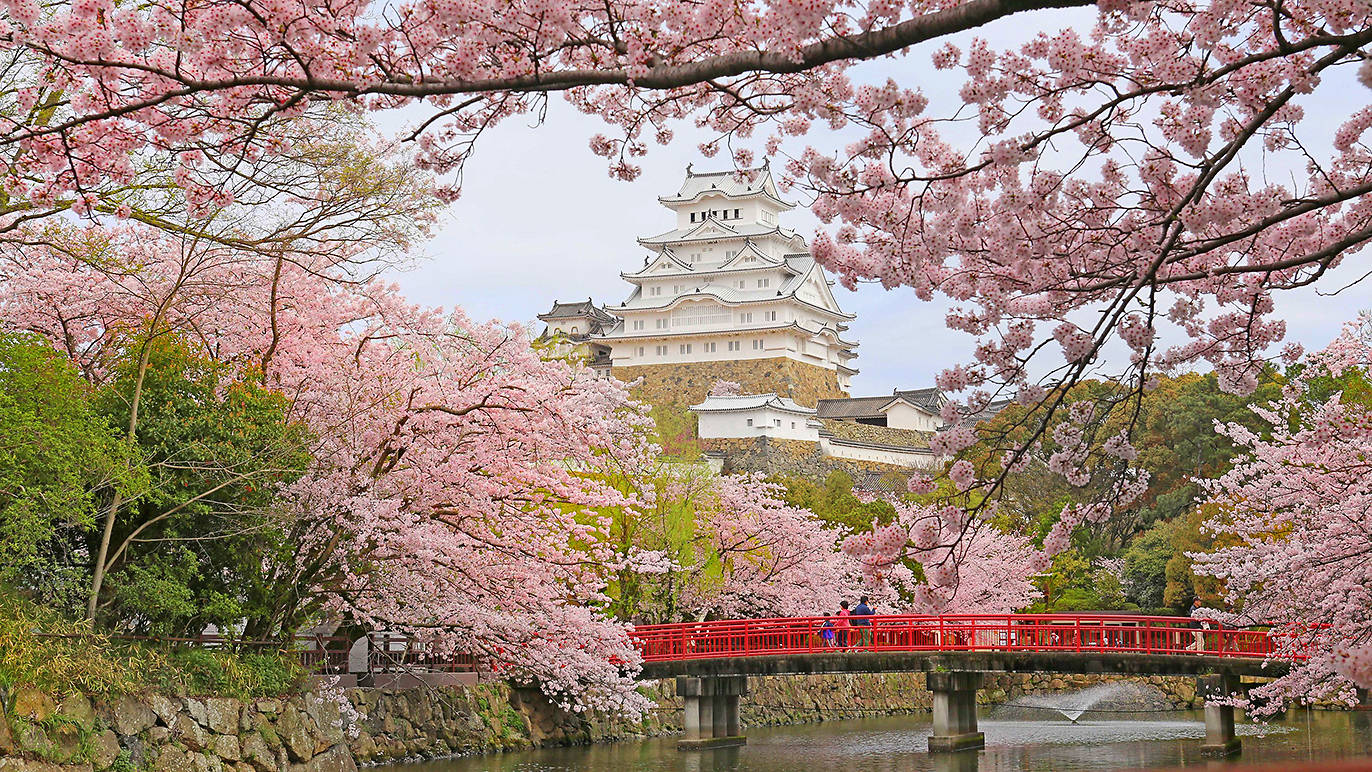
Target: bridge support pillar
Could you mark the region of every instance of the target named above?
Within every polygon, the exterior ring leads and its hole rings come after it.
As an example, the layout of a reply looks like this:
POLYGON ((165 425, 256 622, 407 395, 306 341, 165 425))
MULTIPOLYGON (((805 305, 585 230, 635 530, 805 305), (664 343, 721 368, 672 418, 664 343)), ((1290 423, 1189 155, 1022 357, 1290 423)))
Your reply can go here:
POLYGON ((1231 675, 1211 675, 1198 678, 1198 692, 1206 699, 1204 710, 1206 729, 1206 738, 1201 750, 1204 756, 1221 758, 1236 755, 1241 751, 1241 742, 1237 736, 1235 728, 1234 707, 1230 705, 1217 704, 1211 700, 1227 698, 1241 690, 1239 677, 1231 675))
POLYGON ((934 731, 929 740, 929 752, 936 753, 979 749, 985 747, 984 734, 977 729, 976 702, 977 689, 981 686, 982 674, 978 672, 928 672, 926 676, 926 684, 933 696, 933 717, 934 731))
POLYGON ((739 698, 747 692, 747 676, 681 677, 676 678, 676 693, 683 701, 685 737, 678 741, 678 750, 692 750, 743 745, 746 741, 739 724, 739 698))

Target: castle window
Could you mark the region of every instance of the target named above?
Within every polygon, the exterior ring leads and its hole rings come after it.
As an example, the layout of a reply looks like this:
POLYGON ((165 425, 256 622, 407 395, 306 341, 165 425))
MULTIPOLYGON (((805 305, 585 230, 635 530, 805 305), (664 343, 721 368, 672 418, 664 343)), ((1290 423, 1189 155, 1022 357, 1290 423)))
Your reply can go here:
POLYGON ((740 323, 752 323, 752 312, 742 313, 739 315, 739 319, 740 323))
POLYGON ((692 349, 692 344, 679 344, 679 354, 690 354, 692 349))
POLYGON ((667 356, 668 347, 665 345, 656 346, 656 354, 659 356, 667 356))
POLYGON ((673 311, 671 317, 674 327, 719 326, 728 325, 731 318, 731 312, 728 308, 713 304, 698 302, 684 304, 673 311))
POLYGON ((780 428, 782 424, 781 420, 779 419, 773 419, 774 426, 778 428, 780 428))
POLYGON ((736 351, 740 350, 740 341, 728 341, 727 346, 727 351, 736 351))
POLYGON ((702 351, 705 353, 715 353, 717 344, 712 342, 702 344, 702 351))
POLYGON ((747 286, 745 280, 738 280, 737 282, 737 286, 739 289, 743 289, 747 286))
POLYGON ((754 339, 753 342, 753 346, 752 346, 754 350, 762 350, 764 342, 763 339, 754 339))
POLYGON ((740 219, 741 217, 740 209, 737 208, 733 210, 733 215, 734 219, 740 219))
POLYGON ((645 326, 644 320, 633 320, 633 330, 643 330, 645 326))
POLYGON ((579 334, 579 327, 574 325, 571 329, 571 333, 574 335, 579 334))
POLYGON ((770 286, 770 279, 768 278, 757 279, 757 286, 760 288, 764 288, 770 286))
POLYGON ((768 311, 764 313, 764 320, 769 321, 776 321, 778 312, 776 311, 768 311))
POLYGON ((753 419, 749 418, 750 419, 746 419, 746 425, 750 427, 754 425, 754 423, 753 419))
POLYGON ((637 354, 640 358, 645 356, 645 347, 637 347, 637 354))
POLYGON ((655 325, 656 329, 668 329, 668 320, 664 318, 660 318, 655 320, 655 325))

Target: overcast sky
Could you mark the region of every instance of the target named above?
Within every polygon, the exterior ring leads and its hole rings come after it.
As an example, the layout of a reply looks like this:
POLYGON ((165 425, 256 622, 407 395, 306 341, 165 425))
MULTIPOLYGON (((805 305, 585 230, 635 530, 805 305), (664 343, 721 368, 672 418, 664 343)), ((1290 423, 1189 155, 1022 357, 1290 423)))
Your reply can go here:
MULTIPOLYGON (((642 161, 643 175, 631 184, 608 178, 605 161, 588 152, 588 138, 604 127, 554 98, 546 123, 534 129, 531 119, 513 119, 486 134, 465 171, 462 198, 450 207, 417 268, 394 277, 413 301, 446 307, 461 306, 473 317, 537 324, 533 317, 549 308, 554 299, 572 301, 590 297, 600 303, 619 303, 632 288, 618 274, 640 266, 646 253, 635 238, 672 229, 673 215, 656 200, 678 189, 687 163, 695 162, 697 170, 727 169, 727 158, 702 159, 696 148, 703 136, 686 127, 671 147, 654 147, 642 161)), ((888 291, 871 284, 851 293, 836 285, 838 303, 857 317, 845 337, 859 342, 854 396, 932 385, 934 374, 948 365, 970 359, 970 337, 944 329, 941 305, 920 302, 908 288, 888 291)), ((1277 298, 1278 308, 1288 322, 1288 339, 1303 342, 1309 351, 1324 346, 1358 310, 1372 306, 1367 286, 1357 286, 1329 298, 1309 289, 1277 298)), ((935 106, 951 104, 960 81, 957 75, 933 70, 927 46, 901 59, 864 64, 865 77, 918 83, 935 106)), ((1319 287, 1327 293, 1369 270, 1364 256, 1326 277, 1319 287)), ((984 32, 996 46, 1022 39, 1032 26, 1014 22, 992 26, 984 32)), ((1346 118, 1347 105, 1306 104, 1313 122, 1328 123, 1346 118)), ((797 208, 782 221, 809 238, 820 225, 808 212, 797 208)), ((806 139, 816 147, 835 149, 844 141, 820 128, 806 139)), ((1089 24, 1089 12, 1058 14, 1060 22, 1089 24)), ((1367 91, 1349 77, 1348 86, 1360 93, 1359 104, 1366 104, 1367 91)))

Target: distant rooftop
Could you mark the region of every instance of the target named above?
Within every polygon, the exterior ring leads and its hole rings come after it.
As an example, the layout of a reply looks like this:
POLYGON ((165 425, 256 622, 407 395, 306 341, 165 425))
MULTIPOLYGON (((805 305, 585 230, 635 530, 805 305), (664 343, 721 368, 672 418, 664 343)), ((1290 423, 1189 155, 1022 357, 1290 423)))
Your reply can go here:
POLYGON ((596 305, 589 297, 586 301, 567 303, 555 301, 551 310, 536 317, 545 322, 558 319, 579 318, 590 318, 603 323, 610 323, 616 321, 614 317, 596 305))

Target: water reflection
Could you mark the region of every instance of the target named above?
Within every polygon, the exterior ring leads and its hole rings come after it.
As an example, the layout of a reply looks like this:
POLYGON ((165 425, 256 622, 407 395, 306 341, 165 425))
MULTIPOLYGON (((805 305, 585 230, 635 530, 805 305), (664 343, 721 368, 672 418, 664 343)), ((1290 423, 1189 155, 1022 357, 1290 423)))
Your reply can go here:
MULTIPOLYGON (((981 752, 928 755, 927 742, 932 730, 927 716, 896 717, 788 727, 750 729, 748 746, 696 752, 677 752, 674 738, 584 747, 552 749, 404 765, 404 772, 782 772, 833 769, 873 772, 916 770, 923 772, 1081 772, 1175 766, 1200 766, 1211 763, 1198 753, 1205 732, 1200 712, 1092 721, 1089 715, 1075 724, 1062 720, 998 720, 993 713, 981 722, 988 746, 981 752)), ((1266 726, 1245 723, 1239 727, 1246 759, 1270 762, 1354 757, 1372 752, 1372 712, 1300 712, 1266 726)))

